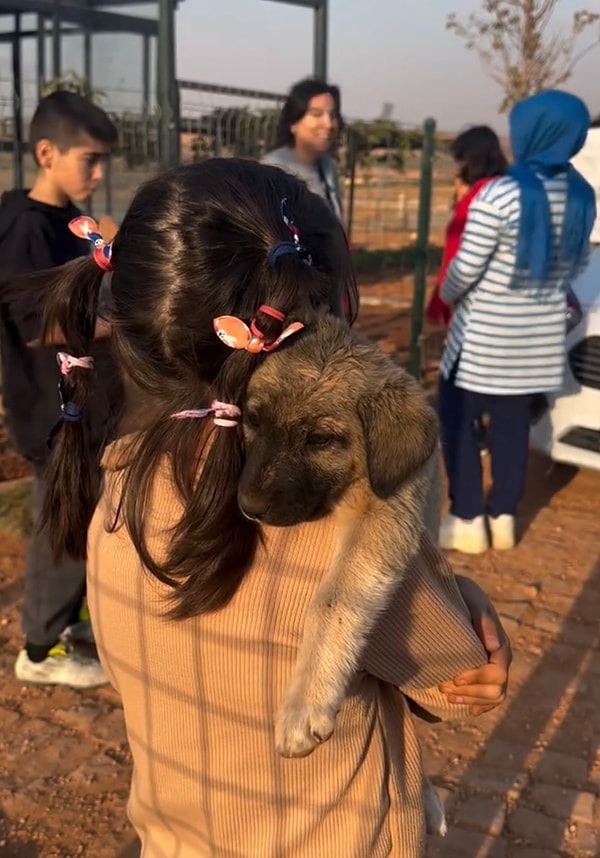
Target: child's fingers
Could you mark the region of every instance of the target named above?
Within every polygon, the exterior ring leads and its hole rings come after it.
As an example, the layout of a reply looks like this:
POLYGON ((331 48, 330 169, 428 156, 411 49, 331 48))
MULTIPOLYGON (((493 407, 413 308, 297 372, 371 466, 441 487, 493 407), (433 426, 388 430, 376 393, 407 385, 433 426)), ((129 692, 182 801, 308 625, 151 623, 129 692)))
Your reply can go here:
POLYGON ((446 696, 450 703, 461 705, 498 705, 503 701, 505 696, 503 692, 498 693, 498 689, 490 689, 478 687, 473 687, 466 692, 462 690, 460 693, 447 693, 446 696))
POLYGON ((453 685, 458 688, 474 685, 492 685, 505 688, 507 683, 507 674, 504 665, 490 661, 489 663, 479 668, 470 671, 466 671, 454 677, 451 683, 443 683, 446 685, 453 685))
POLYGON ((477 717, 481 715, 485 714, 493 710, 497 704, 484 705, 486 706, 478 705, 474 705, 470 707, 470 711, 473 716, 477 717))

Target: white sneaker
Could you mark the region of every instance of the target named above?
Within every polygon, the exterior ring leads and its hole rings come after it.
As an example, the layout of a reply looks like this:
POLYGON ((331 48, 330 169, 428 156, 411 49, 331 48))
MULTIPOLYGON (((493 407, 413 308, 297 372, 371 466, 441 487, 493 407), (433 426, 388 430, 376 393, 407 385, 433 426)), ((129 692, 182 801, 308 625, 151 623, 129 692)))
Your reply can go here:
POLYGON ((44 685, 62 685, 77 689, 95 688, 106 685, 108 681, 99 662, 95 659, 82 657, 66 647, 63 642, 59 642, 56 646, 51 649, 46 659, 39 663, 31 661, 25 649, 20 651, 15 664, 15 674, 18 680, 23 682, 44 685))
POLYGON ((464 520, 449 514, 443 520, 440 527, 438 543, 441 548, 448 550, 455 550, 467 554, 481 554, 489 549, 489 541, 486 526, 485 517, 481 515, 471 520, 464 520))
POLYGON ((508 550, 513 549, 516 543, 515 534, 515 519, 513 515, 504 514, 495 518, 490 516, 489 521, 491 536, 492 546, 494 550, 508 550))

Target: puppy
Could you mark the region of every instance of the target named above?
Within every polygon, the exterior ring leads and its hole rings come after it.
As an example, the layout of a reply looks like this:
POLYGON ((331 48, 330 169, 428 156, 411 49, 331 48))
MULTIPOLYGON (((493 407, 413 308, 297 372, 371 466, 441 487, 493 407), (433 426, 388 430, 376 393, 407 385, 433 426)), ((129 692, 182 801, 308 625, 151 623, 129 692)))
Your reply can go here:
MULTIPOLYGON (((276 744, 281 755, 289 757, 305 756, 331 735, 337 714, 377 618, 386 608, 411 559, 417 554, 425 528, 437 539, 441 499, 441 486, 438 457, 438 420, 417 382, 375 347, 349 331, 345 323, 326 317, 288 345, 265 358, 250 380, 243 415, 245 465, 239 482, 238 503, 245 516, 271 526, 289 526, 335 514, 338 540, 335 561, 316 591, 306 617, 303 640, 295 670, 276 718, 276 744)), ((445 833, 444 814, 436 792, 427 781, 425 788, 428 828, 436 833, 445 833)))

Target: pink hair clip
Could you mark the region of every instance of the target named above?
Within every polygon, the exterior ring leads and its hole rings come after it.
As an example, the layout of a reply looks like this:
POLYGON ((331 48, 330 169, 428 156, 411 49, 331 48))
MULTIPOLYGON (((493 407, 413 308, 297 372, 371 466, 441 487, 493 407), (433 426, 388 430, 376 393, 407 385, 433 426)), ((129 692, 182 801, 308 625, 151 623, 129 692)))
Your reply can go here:
POLYGON ((78 237, 92 242, 94 248, 93 253, 93 257, 97 265, 104 271, 112 271, 112 242, 106 242, 103 238, 99 231, 99 227, 95 220, 88 216, 80 216, 69 221, 69 230, 78 237))
POLYGON ((214 419, 215 426, 227 428, 235 427, 241 416, 241 410, 236 406, 232 404, 214 400, 209 408, 195 409, 184 410, 171 415, 171 419, 201 419, 212 416, 214 419))
POLYGON ((62 375, 64 376, 69 375, 73 368, 77 367, 88 370, 93 370, 94 366, 94 359, 90 356, 86 356, 78 358, 64 352, 58 352, 56 357, 62 375))
MULTIPOLYGON (((273 341, 268 341, 258 328, 253 319, 249 326, 240 318, 233 316, 221 316, 213 319, 213 326, 216 334, 223 343, 233 349, 243 349, 253 354, 274 351, 287 338, 303 329, 304 325, 299 322, 295 322, 286 327, 280 335, 273 341)), ((279 311, 266 305, 262 305, 258 310, 264 314, 270 316, 281 322, 285 321, 285 315, 279 311)))

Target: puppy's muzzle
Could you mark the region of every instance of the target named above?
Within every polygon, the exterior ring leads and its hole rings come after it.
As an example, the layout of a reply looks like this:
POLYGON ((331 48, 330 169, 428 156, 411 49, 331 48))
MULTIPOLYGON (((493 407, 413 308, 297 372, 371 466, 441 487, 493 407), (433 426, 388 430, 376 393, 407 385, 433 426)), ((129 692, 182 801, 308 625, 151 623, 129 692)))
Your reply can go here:
POLYGON ((251 495, 240 493, 238 495, 238 505, 243 515, 247 518, 251 520, 260 522, 268 513, 269 509, 269 501, 265 498, 255 495, 251 495))

